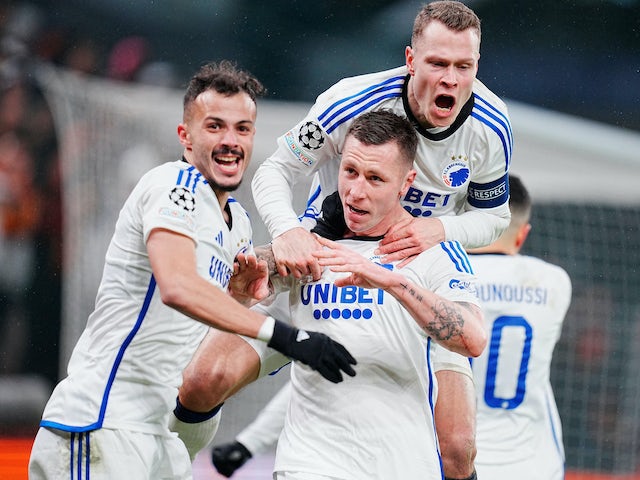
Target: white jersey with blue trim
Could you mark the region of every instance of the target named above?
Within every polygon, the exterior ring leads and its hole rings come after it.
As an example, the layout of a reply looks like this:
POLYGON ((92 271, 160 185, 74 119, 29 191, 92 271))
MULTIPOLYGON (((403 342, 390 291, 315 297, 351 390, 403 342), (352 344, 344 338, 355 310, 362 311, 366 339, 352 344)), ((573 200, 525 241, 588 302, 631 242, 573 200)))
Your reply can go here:
POLYGON ((153 276, 146 248, 146 241, 151 231, 160 227, 192 238, 196 246, 197 268, 200 275, 225 291, 233 270, 233 261, 238 252, 252 250, 250 221, 246 212, 233 198, 228 201, 228 209, 233 222, 231 231, 225 221, 216 195, 198 171, 186 161, 174 161, 156 167, 143 176, 122 208, 107 252, 103 274, 94 310, 72 354, 68 367, 68 376, 57 385, 45 409, 41 426, 76 432, 105 428, 120 428, 149 433, 166 433, 168 415, 175 406, 177 388, 182 381, 182 372, 208 329, 206 325, 192 319, 163 304, 153 276))
POLYGON ((550 369, 553 351, 561 333, 563 322, 571 300, 571 282, 567 273, 561 268, 534 257, 518 255, 478 254, 470 256, 477 279, 478 296, 482 304, 489 341, 485 350, 480 357, 473 359, 472 366, 477 395, 477 455, 475 463, 479 478, 533 480, 559 480, 564 478, 564 454, 561 425, 550 381, 550 369))
MULTIPOLYGON (((442 474, 434 424, 434 406, 437 395, 437 385, 432 366, 433 342, 395 298, 384 290, 353 287, 336 287, 333 282, 344 274, 325 270, 320 281, 304 285, 289 279, 292 319, 297 327, 326 333, 344 345, 358 361, 356 377, 347 377, 339 384, 330 383, 304 364, 293 362, 291 374, 292 391, 291 401, 276 453, 275 471, 293 471, 320 474, 324 477, 352 479, 393 479, 441 478, 442 474)), ((471 274, 467 256, 458 242, 445 242, 425 251, 401 271, 407 278, 447 299, 478 304, 473 285, 475 277, 471 274)), ((378 244, 376 239, 340 239, 344 245, 379 264, 380 258, 373 253, 378 244)), ((393 263, 384 268, 394 269, 393 263)))
POLYGON ((293 128, 278 139, 278 150, 257 169, 252 186, 258 209, 272 237, 300 225, 287 193, 299 175, 309 175, 318 171, 322 195, 326 196, 337 190, 337 170, 346 134, 354 118, 365 112, 386 109, 411 120, 419 134, 418 150, 414 166, 418 173, 412 186, 401 200, 405 208, 415 216, 454 216, 466 211, 477 210, 508 218, 508 184, 507 177, 511 159, 513 142, 510 122, 506 105, 479 80, 475 81, 472 95, 451 127, 426 130, 420 126, 408 107, 406 87, 409 78, 407 70, 405 66, 390 70, 343 79, 320 95, 306 117, 293 128))

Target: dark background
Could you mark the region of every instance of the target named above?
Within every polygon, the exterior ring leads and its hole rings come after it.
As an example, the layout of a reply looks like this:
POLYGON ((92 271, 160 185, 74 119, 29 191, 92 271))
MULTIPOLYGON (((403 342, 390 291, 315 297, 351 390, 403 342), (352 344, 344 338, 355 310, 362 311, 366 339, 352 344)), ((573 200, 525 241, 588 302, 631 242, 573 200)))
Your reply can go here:
MULTIPOLYGON (((168 62, 175 68, 177 84, 181 86, 194 70, 207 60, 232 59, 259 77, 268 88, 272 99, 312 102, 318 94, 342 77, 391 68, 404 63, 404 47, 408 44, 414 16, 424 2, 411 0, 323 1, 200 0, 196 1, 168 0, 145 1, 127 0, 62 0, 56 2, 35 0, 31 3, 42 8, 47 25, 66 29, 69 41, 90 37, 106 56, 117 40, 133 35, 143 36, 149 43, 149 58, 168 62)), ((476 0, 465 2, 481 17, 483 30, 479 78, 497 93, 503 97, 640 131, 640 0, 578 0, 570 1, 476 0)))

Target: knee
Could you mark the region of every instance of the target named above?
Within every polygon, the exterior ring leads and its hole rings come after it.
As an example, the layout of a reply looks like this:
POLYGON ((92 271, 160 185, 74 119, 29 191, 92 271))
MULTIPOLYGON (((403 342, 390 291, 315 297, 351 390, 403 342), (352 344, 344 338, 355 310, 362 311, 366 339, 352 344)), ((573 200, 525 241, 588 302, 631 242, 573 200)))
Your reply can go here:
POLYGON ((190 365, 183 373, 183 381, 179 391, 180 402, 186 407, 194 411, 208 411, 224 401, 228 391, 232 389, 237 380, 232 369, 226 368, 222 362, 212 362, 211 364, 203 365, 190 365))

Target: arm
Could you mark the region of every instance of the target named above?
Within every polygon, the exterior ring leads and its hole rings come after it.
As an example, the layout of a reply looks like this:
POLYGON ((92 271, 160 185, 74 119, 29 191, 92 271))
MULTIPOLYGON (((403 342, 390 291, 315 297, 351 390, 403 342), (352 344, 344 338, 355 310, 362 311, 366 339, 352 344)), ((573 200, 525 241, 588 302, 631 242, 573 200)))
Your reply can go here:
POLYGON ((508 201, 502 205, 491 209, 477 210, 469 210, 457 216, 444 216, 439 218, 444 227, 446 240, 458 240, 466 249, 481 247, 489 244, 496 240, 504 231, 509 225, 511 215, 508 205, 508 201))
POLYGON ((199 275, 196 266, 195 244, 191 239, 183 235, 164 229, 159 228, 151 231, 147 241, 147 249, 153 273, 157 283, 162 302, 166 305, 198 321, 221 330, 240 334, 265 341, 271 347, 289 357, 306 364, 334 383, 342 382, 342 372, 354 376, 355 372, 351 366, 356 364, 355 360, 343 346, 325 335, 315 332, 305 332, 244 307, 229 295, 199 275), (301 338, 300 333, 306 333, 301 338))
POLYGON ((194 241, 187 237, 164 229, 154 229, 147 240, 147 248, 151 265, 163 303, 196 320, 224 331, 233 332, 253 338, 258 338, 258 333, 266 318, 257 312, 244 307, 225 292, 202 277, 197 272, 194 241))
POLYGON ((301 167, 301 163, 281 144, 286 140, 280 138, 278 150, 260 165, 254 176, 252 183, 252 191, 257 208, 273 239, 272 246, 278 272, 282 277, 291 274, 298 279, 309 276, 316 280, 320 278, 321 270, 312 254, 319 246, 314 237, 301 224, 293 209, 292 202, 292 190, 295 179, 303 175, 308 175, 311 171, 310 167, 301 167))
POLYGON ((439 217, 415 218, 408 221, 399 222, 390 229, 381 242, 379 253, 386 256, 384 261, 391 262, 402 260, 398 267, 403 267, 422 252, 443 241, 457 240, 467 248, 475 248, 489 244, 496 240, 509 225, 510 213, 507 203, 489 210, 471 210, 458 215, 450 215, 439 217))
POLYGON ((486 334, 484 330, 481 310, 475 305, 464 302, 456 302, 448 300, 417 284, 408 280, 404 275, 386 269, 372 262, 355 252, 327 239, 319 238, 319 242, 328 248, 315 253, 321 265, 330 267, 332 271, 349 273, 349 275, 335 282, 336 286, 354 285, 365 288, 377 288, 385 290, 397 299, 411 315, 424 332, 436 341, 451 350, 466 356, 479 356, 486 345, 486 334))

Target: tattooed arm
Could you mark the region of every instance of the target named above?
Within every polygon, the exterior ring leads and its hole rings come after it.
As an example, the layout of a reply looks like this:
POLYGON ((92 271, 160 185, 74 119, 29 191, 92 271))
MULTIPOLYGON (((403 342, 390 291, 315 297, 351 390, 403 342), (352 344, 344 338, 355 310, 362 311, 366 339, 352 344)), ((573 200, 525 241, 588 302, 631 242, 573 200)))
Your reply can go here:
POLYGON ((339 244, 319 237, 320 242, 327 248, 314 254, 318 259, 321 266, 325 266, 336 272, 345 272, 350 274, 334 282, 336 286, 354 285, 359 287, 383 289, 392 295, 401 303, 427 335, 448 349, 466 356, 478 356, 483 350, 487 341, 483 323, 483 315, 479 307, 471 303, 451 301, 409 280, 403 275, 394 271, 390 271, 372 262, 353 251, 339 244))

